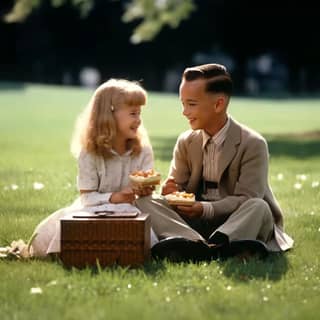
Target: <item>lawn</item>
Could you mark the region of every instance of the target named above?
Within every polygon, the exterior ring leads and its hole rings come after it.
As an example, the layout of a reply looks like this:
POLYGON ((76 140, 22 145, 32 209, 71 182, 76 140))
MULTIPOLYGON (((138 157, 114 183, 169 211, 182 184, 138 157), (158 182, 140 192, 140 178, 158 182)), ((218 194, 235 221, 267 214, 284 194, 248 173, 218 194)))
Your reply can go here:
MULTIPOLYGON (((295 239, 295 248, 283 255, 274 255, 262 261, 254 259, 244 262, 237 259, 196 264, 189 263, 181 264, 150 262, 140 269, 115 267, 102 270, 67 270, 56 261, 20 261, 0 260, 0 319, 173 319, 317 319, 320 288, 319 252, 320 218, 320 99, 250 99, 234 97, 231 102, 230 113, 234 118, 261 132, 268 139, 270 151, 270 182, 284 211, 287 232, 295 239), (40 293, 33 293, 32 288, 39 288, 40 293)), ((88 89, 26 85, 0 86, 0 247, 20 238, 27 240, 36 224, 53 211, 70 203, 77 195, 76 185, 76 163, 69 151, 69 145, 76 116, 89 100, 92 92, 88 89)), ((177 135, 188 126, 182 115, 178 96, 150 93, 148 105, 143 112, 144 123, 149 132, 151 141, 154 147, 156 168, 165 176, 168 169, 172 151, 177 135)))

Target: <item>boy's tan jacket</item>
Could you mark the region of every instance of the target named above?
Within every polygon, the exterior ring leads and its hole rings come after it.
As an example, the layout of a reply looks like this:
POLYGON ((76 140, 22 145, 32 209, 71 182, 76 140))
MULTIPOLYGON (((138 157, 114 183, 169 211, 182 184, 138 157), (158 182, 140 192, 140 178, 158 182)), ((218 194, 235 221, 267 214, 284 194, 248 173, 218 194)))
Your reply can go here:
MULTIPOLYGON (((221 154, 218 166, 218 188, 222 199, 211 203, 214 209, 214 217, 221 218, 226 218, 231 214, 245 201, 250 198, 260 198, 265 200, 269 205, 273 215, 275 223, 275 238, 268 244, 270 249, 279 250, 286 250, 292 247, 293 241, 283 230, 283 216, 279 205, 273 194, 268 182, 268 166, 269 160, 268 147, 266 141, 261 135, 230 118, 230 124, 221 154)), ((199 194, 199 188, 201 191, 202 179, 203 154, 202 145, 202 132, 199 130, 190 130, 181 134, 178 139, 174 150, 174 154, 170 169, 169 176, 174 178, 178 185, 188 192, 199 194)))

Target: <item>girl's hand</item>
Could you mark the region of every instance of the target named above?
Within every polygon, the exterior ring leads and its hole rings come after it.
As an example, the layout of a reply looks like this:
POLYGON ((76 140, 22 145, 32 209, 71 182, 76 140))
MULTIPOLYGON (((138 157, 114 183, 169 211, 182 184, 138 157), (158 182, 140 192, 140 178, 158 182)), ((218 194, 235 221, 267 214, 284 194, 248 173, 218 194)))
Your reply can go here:
POLYGON ((162 187, 162 191, 161 194, 164 195, 172 193, 178 191, 178 186, 173 178, 168 178, 164 183, 162 187))
POLYGON ((140 197, 147 196, 151 195, 155 189, 155 186, 145 186, 147 187, 135 188, 134 189, 134 193, 138 196, 140 197))
POLYGON ((112 193, 111 198, 110 196, 109 202, 112 203, 116 204, 119 203, 133 203, 135 199, 135 194, 131 187, 127 187, 122 190, 121 191, 112 193))

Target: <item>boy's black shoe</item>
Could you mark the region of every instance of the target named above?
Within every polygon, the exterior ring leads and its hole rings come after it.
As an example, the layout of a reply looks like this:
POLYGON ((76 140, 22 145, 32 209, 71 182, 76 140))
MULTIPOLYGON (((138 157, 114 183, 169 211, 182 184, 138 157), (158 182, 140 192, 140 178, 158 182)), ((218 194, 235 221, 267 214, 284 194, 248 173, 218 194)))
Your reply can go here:
POLYGON ((249 239, 251 240, 236 240, 230 241, 230 243, 225 248, 223 252, 223 258, 233 257, 235 256, 246 259, 252 257, 265 258, 270 252, 265 243, 259 240, 253 240, 249 239))
POLYGON ((170 237, 161 240, 151 248, 151 252, 153 257, 157 259, 166 259, 172 262, 185 262, 190 261, 194 262, 214 260, 213 259, 218 259, 221 246, 209 245, 202 241, 195 241, 186 239, 182 237, 170 237))

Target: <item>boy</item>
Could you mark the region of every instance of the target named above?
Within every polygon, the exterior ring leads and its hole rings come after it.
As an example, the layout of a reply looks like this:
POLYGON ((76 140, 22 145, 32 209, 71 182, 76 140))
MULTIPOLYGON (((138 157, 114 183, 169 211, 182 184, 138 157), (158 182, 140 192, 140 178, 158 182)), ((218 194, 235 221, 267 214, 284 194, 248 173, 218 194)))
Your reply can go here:
POLYGON ((191 129, 181 134, 176 143, 168 177, 162 188, 162 195, 184 190, 189 193, 195 193, 197 201, 191 206, 178 206, 174 212, 164 199, 142 198, 138 200, 138 206, 142 211, 150 213, 153 228, 161 240, 153 249, 153 254, 163 257, 198 260, 215 258, 232 246, 242 244, 258 250, 284 251, 292 247, 294 241, 283 230, 283 218, 281 210, 268 184, 268 148, 265 139, 256 132, 235 121, 227 112, 232 90, 232 79, 225 67, 218 64, 208 64, 185 69, 180 86, 180 97, 183 107, 183 115, 188 119, 191 129))

